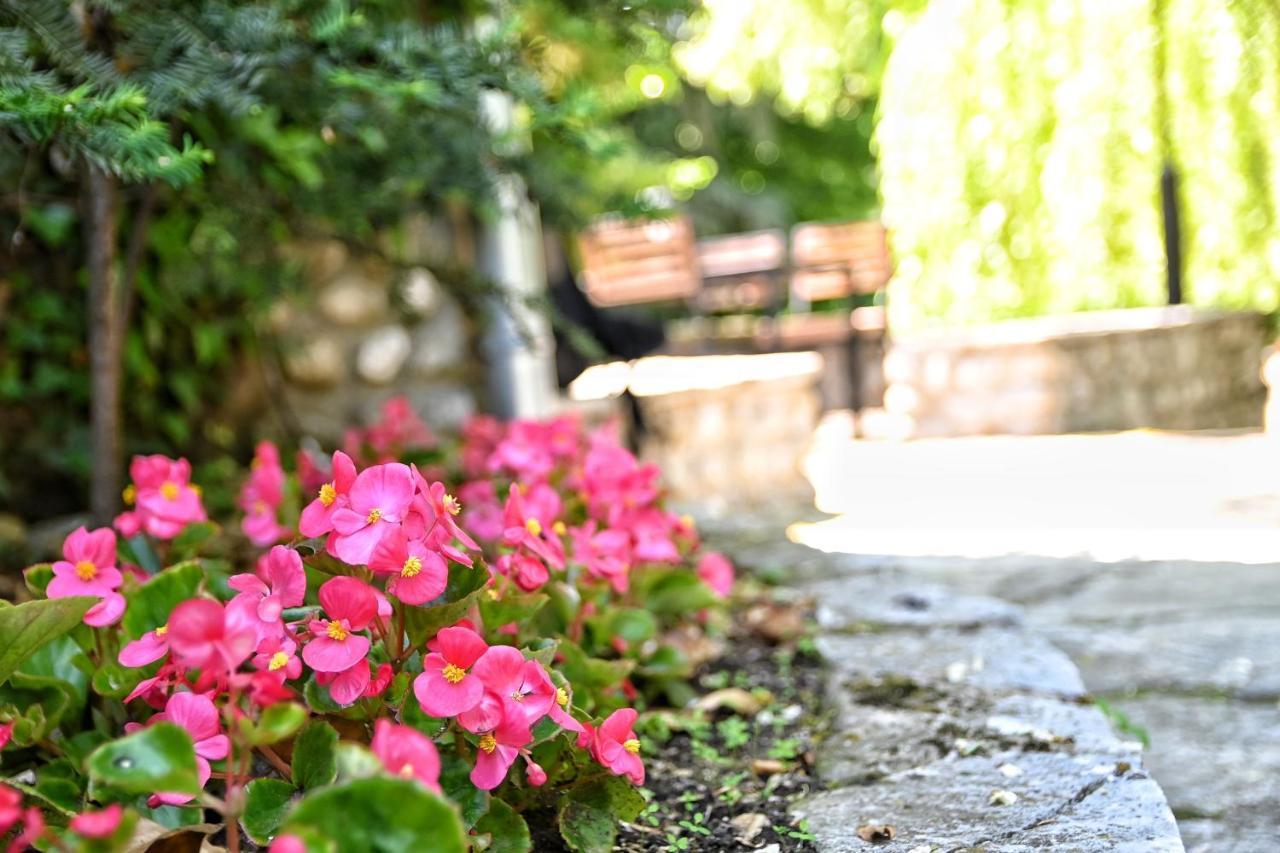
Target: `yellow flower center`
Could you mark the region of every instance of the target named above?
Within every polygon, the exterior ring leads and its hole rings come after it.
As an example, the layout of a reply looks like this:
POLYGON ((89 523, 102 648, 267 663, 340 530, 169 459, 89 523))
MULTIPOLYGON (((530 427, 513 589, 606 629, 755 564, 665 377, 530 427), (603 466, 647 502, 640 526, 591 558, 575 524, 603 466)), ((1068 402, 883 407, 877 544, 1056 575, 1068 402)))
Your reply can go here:
POLYGON ((442 501, 444 507, 449 514, 456 516, 461 512, 461 506, 458 500, 451 494, 445 494, 445 495, 442 501))
POLYGON ((442 670, 442 675, 446 681, 452 684, 457 684, 466 676, 466 672, 463 668, 451 663, 447 663, 442 670))
POLYGON ((190 487, 191 491, 195 494, 197 498, 202 498, 202 488, 197 484, 191 484, 190 487))
POLYGON ((488 587, 485 592, 487 598, 491 601, 495 601, 499 600, 500 596, 499 592, 494 587, 488 587))
POLYGON ((414 772, 412 764, 406 763, 400 768, 399 775, 406 778, 412 777, 414 772))
POLYGON ((75 564, 75 572, 79 579, 83 581, 91 581, 97 576, 97 569, 93 562, 86 560, 82 560, 75 564))
POLYGON ((264 501, 259 500, 254 502, 254 514, 262 514, 268 508, 264 501))
POLYGON ((542 524, 535 518, 530 518, 525 521, 525 526, 529 533, 535 536, 539 536, 542 531, 542 524))
POLYGON ((511 696, 512 700, 516 702, 524 702, 525 694, 517 690, 512 693, 511 696))
POLYGON ((332 505, 336 499, 337 494, 335 486, 331 483, 324 483, 319 490, 318 497, 323 506, 327 507, 332 505))
POLYGON ((131 506, 135 504, 137 490, 133 484, 130 484, 122 490, 122 500, 126 505, 131 506))
POLYGON ((487 754, 492 754, 495 750, 497 746, 496 738, 490 733, 486 733, 480 737, 478 744, 479 748, 487 754))
POLYGON ((328 637, 334 640, 343 641, 348 637, 349 633, 339 622, 332 621, 327 624, 326 632, 328 637))
POLYGON ((566 689, 562 687, 556 689, 556 703, 562 707, 566 707, 569 701, 569 697, 566 689))
POLYGON ((380 520, 382 516, 382 511, 378 508, 373 508, 368 514, 366 518, 366 524, 372 524, 380 520))
MULTIPOLYGON (((285 667, 289 661, 289 655, 283 651, 277 651, 270 659, 268 667, 270 671, 277 671, 285 667)), ((332 632, 332 624, 329 631, 332 632)))
POLYGON ((640 741, 633 738, 625 741, 623 744, 624 749, 628 752, 634 755, 639 754, 641 747, 640 741))
POLYGON ((421 559, 415 556, 410 556, 405 562, 401 571, 401 577, 410 578, 417 576, 422 569, 421 559))
POLYGON ((556 521, 553 525, 552 530, 559 536, 564 536, 567 530, 566 526, 563 521, 556 521))
POLYGON ((173 501, 177 499, 179 492, 179 488, 177 484, 171 481, 165 481, 160 488, 160 492, 166 500, 173 501))
POLYGON ((169 630, 167 624, 157 627, 154 632, 158 638, 166 636, 169 630))

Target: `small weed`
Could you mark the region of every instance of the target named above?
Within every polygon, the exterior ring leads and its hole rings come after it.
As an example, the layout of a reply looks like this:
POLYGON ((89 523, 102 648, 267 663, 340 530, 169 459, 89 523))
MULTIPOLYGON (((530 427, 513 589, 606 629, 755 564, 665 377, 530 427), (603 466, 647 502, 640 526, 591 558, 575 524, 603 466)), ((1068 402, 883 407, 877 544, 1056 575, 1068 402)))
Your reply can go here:
POLYGON ((799 755, 801 748, 800 742, 794 738, 784 738, 774 742, 770 747, 767 754, 769 758, 785 761, 793 760, 799 755))
POLYGON ((740 717, 735 716, 724 719, 717 724, 717 732, 724 743, 725 748, 729 750, 736 750, 748 743, 751 738, 751 730, 747 722, 740 717))

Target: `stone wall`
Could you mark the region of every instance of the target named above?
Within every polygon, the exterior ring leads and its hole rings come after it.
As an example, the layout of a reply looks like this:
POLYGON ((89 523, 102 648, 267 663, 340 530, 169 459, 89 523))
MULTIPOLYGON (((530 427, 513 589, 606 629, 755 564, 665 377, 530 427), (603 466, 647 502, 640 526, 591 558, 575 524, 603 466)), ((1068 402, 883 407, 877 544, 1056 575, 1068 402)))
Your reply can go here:
POLYGON ((570 394, 578 405, 599 404, 629 392, 636 407, 639 425, 636 437, 641 457, 662 466, 664 487, 673 499, 715 508, 765 505, 812 494, 800 466, 811 441, 822 409, 820 387, 824 360, 815 352, 683 357, 661 356, 592 367, 570 386, 570 394))
POLYGON ((1035 434, 1139 428, 1190 429, 1255 427, 1262 423, 1264 392, 1257 368, 1267 336, 1262 316, 1249 312, 1222 312, 1178 306, 1097 312, 1015 321, 944 333, 896 339, 885 361, 885 409, 899 436, 916 437, 992 434, 1035 434))
POLYGON ((367 422, 388 396, 405 395, 419 414, 435 427, 454 427, 477 409, 477 390, 484 387, 472 321, 431 270, 432 259, 447 256, 449 237, 430 223, 421 221, 407 225, 407 249, 399 245, 400 264, 392 264, 375 256, 359 257, 337 240, 318 242, 294 249, 303 262, 309 288, 304 293, 276 307, 272 320, 280 352, 284 378, 283 401, 301 431, 322 438, 335 439, 348 424, 367 422))

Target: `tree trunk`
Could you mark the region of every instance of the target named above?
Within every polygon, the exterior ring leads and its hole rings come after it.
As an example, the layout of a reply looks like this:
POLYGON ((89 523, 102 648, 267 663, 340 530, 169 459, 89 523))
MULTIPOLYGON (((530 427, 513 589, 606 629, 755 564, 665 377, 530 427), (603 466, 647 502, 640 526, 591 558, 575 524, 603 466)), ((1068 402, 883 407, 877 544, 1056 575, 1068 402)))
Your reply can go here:
POLYGON ((87 249, 90 376, 91 382, 91 471, 90 506, 95 524, 108 524, 119 508, 121 499, 122 444, 121 385, 123 339, 120 282, 116 267, 117 215, 114 177, 90 164, 87 168, 85 235, 87 249))

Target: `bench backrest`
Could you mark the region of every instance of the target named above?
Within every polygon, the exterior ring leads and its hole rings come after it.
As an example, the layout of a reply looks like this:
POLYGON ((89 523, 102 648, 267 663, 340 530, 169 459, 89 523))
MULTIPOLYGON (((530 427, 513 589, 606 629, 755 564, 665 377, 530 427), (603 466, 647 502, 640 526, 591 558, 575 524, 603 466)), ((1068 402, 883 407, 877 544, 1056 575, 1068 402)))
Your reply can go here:
POLYGON ((803 302, 809 302, 877 292, 884 289, 893 273, 885 228, 877 221, 834 223, 809 223, 796 226, 792 231, 791 246, 791 262, 792 266, 791 291, 793 298, 803 302))
POLYGON ((685 216, 672 219, 639 221, 616 219, 599 220, 579 236, 583 281, 588 300, 600 307, 687 300, 697 295, 700 281, 695 252, 692 223, 685 216))
POLYGON ((701 239, 697 241, 696 248, 702 283, 698 298, 699 306, 706 311, 732 311, 775 307, 781 303, 782 273, 786 266, 787 246, 785 232, 776 229, 701 239))

